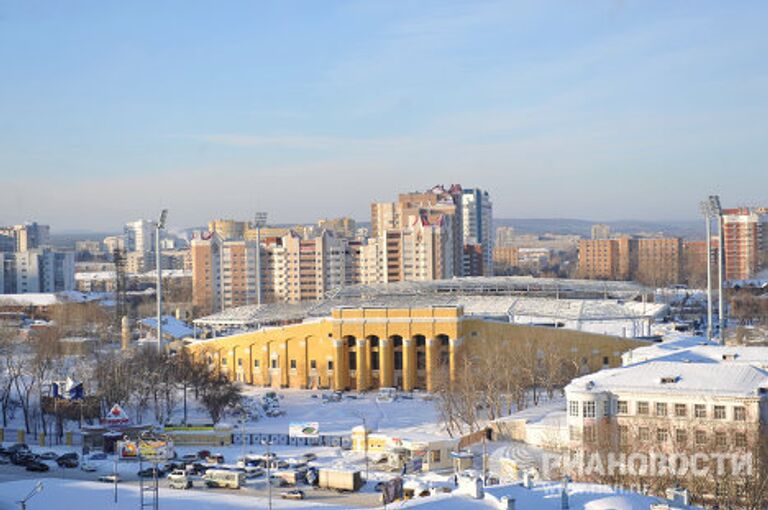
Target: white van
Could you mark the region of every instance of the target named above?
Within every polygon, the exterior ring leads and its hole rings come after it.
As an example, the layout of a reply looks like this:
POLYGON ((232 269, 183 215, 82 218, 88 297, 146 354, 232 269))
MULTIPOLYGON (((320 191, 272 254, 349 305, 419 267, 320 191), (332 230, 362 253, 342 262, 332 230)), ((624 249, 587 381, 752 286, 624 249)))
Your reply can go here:
POLYGON ((202 479, 207 487, 222 488, 239 489, 245 482, 245 474, 241 472, 216 469, 210 469, 203 475, 202 479))

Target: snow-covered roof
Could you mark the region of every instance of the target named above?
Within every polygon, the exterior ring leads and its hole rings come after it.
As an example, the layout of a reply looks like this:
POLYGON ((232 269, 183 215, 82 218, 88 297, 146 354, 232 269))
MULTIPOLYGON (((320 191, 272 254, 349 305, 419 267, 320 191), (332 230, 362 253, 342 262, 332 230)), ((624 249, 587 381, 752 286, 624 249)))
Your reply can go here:
POLYGON ((64 291, 56 293, 34 293, 12 294, 0 294, 0 306, 34 306, 39 307, 50 306, 67 302, 73 303, 81 303, 96 300, 100 296, 93 294, 88 294, 75 291, 64 291))
POLYGON ((597 393, 608 391, 613 392, 629 392, 655 394, 713 395, 739 397, 755 397, 759 395, 761 388, 768 388, 768 371, 750 364, 736 363, 707 363, 676 361, 649 361, 628 366, 605 370, 575 379, 566 388, 566 392, 597 393))
POLYGON ((692 348, 706 344, 715 345, 704 337, 694 336, 683 336, 681 337, 674 337, 670 339, 666 339, 661 342, 636 348, 623 354, 622 358, 625 365, 664 357, 677 352, 688 351, 692 348))
MULTIPOLYGON (((162 317, 163 331, 163 335, 169 335, 176 339, 181 339, 186 337, 190 337, 194 335, 194 330, 181 321, 170 315, 165 315, 162 317)), ((139 320, 141 324, 152 329, 157 328, 157 319, 154 317, 150 317, 139 320)))

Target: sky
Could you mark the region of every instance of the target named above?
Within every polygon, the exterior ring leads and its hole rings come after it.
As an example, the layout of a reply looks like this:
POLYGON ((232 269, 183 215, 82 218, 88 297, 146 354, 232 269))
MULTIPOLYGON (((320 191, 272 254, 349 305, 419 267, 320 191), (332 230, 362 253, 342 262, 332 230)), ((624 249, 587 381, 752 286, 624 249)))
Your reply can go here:
POLYGON ((167 206, 171 228, 201 225, 213 217, 251 218, 255 211, 267 211, 275 223, 311 222, 318 218, 348 215, 367 221, 372 201, 394 200, 396 194, 454 182, 490 191, 496 217, 670 220, 694 220, 701 198, 719 192, 725 206, 768 204, 768 36, 765 31, 768 3, 759 1, 512 1, 390 0, 114 1, 0 0, 0 225, 32 220, 51 224, 54 230, 118 230, 129 219, 154 217, 167 206))

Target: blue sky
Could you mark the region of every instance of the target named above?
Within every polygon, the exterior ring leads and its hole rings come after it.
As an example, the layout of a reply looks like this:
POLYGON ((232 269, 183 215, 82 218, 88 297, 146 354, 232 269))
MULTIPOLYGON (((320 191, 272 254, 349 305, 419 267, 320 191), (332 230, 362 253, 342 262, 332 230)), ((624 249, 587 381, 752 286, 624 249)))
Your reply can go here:
POLYGON ((370 201, 392 199, 397 193, 455 181, 491 191, 497 217, 576 217, 590 219, 690 219, 696 217, 698 199, 712 192, 721 193, 725 205, 767 203, 768 38, 763 30, 768 8, 766 2, 646 1, 521 2, 446 1, 193 1, 133 2, 0 0, 0 224, 36 218, 59 229, 116 229, 130 218, 155 216, 162 206, 171 208, 170 224, 180 227, 201 224, 211 217, 250 217, 255 210, 266 210, 278 222, 308 222, 323 216, 350 215, 366 220, 370 201))

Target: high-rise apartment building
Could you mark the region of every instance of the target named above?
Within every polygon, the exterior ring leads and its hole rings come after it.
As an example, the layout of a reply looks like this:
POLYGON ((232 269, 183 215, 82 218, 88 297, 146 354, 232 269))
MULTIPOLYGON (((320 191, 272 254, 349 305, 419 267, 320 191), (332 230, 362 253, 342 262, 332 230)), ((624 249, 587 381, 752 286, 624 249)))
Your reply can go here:
POLYGON ((610 239, 610 227, 605 224, 596 224, 591 226, 591 237, 593 240, 610 239))
POLYGON ((501 226, 496 228, 496 236, 495 247, 508 248, 514 245, 515 236, 515 232, 513 227, 505 226, 501 226))
POLYGON ((74 276, 75 268, 75 258, 73 252, 57 252, 47 248, 38 248, 12 253, 0 253, 0 293, 6 294, 39 293, 46 293, 73 290, 75 286, 74 276))
POLYGON ((0 251, 8 252, 12 251, 23 252, 34 249, 48 247, 50 244, 50 227, 36 222, 30 222, 22 224, 8 227, 0 227, 0 251))
POLYGON ((619 280, 635 280, 648 285, 662 286, 681 282, 683 277, 682 271, 684 255, 682 241, 678 238, 631 239, 627 236, 615 239, 602 239, 582 240, 579 244, 579 274, 581 278, 590 279, 619 280))
POLYGON ((636 279, 646 284, 658 287, 682 282, 682 270, 684 257, 682 240, 678 238, 653 238, 637 240, 637 262, 636 279))
POLYGON ((751 209, 747 208, 723 209, 723 231, 725 278, 729 280, 750 279, 761 269, 768 266, 768 209, 764 208, 751 209))
POLYGON ((483 254, 483 275, 491 275, 493 267, 493 246, 492 205, 488 192, 477 189, 464 189, 462 196, 462 232, 464 245, 476 244, 481 245, 483 254))
POLYGON ((124 228, 124 242, 126 251, 131 252, 154 253, 155 247, 155 239, 156 223, 153 221, 140 219, 126 224, 124 228))

